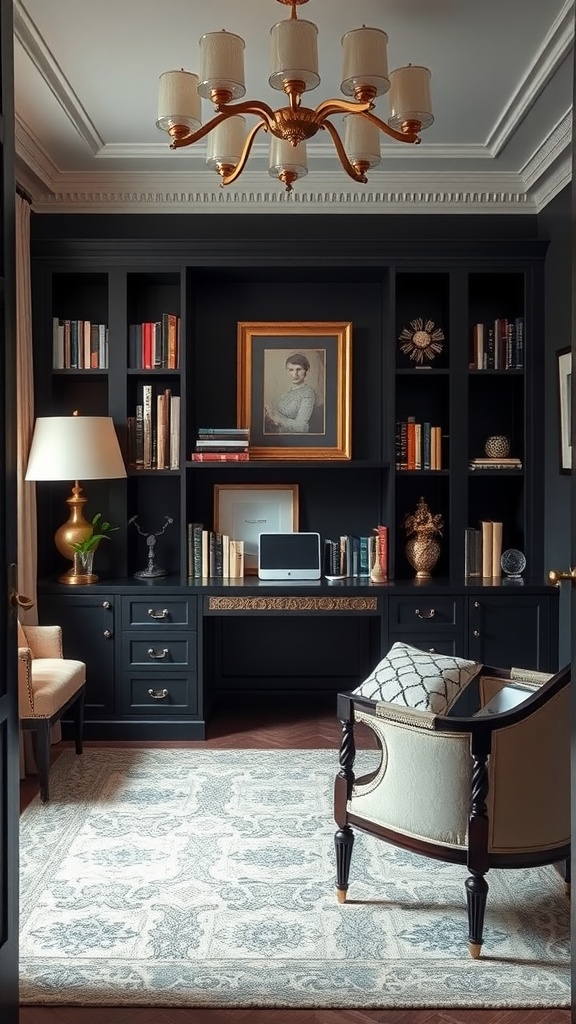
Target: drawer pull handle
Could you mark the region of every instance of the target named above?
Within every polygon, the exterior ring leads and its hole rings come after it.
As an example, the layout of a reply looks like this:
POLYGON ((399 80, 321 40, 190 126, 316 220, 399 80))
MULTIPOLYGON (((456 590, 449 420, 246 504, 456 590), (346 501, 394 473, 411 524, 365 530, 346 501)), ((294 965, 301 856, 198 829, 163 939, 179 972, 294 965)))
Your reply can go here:
POLYGON ((107 629, 103 631, 103 634, 104 638, 109 639, 113 636, 112 631, 108 629, 107 629))
POLYGON ((420 609, 415 609, 415 615, 421 619, 430 619, 434 618, 435 614, 435 609, 431 607, 431 609, 420 611, 420 609))
POLYGON ((169 614, 168 610, 164 609, 160 611, 153 609, 148 609, 148 615, 153 619, 164 619, 168 618, 169 614))
POLYGON ((163 659, 167 657, 169 653, 169 649, 165 648, 160 651, 149 648, 147 653, 151 659, 155 660, 159 660, 163 659))
POLYGON ((104 601, 102 605, 103 609, 108 610, 111 608, 111 603, 108 601, 104 601))
POLYGON ((155 700, 161 700, 166 698, 169 694, 168 690, 165 687, 161 690, 155 690, 151 688, 148 691, 148 695, 155 700))
POLYGON ((480 636, 480 631, 476 629, 473 632, 473 636, 477 638, 478 637, 480 636))

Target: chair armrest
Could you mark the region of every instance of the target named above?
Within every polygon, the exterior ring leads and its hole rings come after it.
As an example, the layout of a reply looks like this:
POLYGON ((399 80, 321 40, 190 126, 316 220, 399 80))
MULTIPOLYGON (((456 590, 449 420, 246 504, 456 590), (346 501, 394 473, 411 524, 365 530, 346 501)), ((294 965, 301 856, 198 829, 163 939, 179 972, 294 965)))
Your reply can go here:
POLYGON ((30 647, 20 647, 18 650, 18 698, 19 714, 20 718, 26 718, 34 715, 34 694, 32 684, 32 676, 31 672, 32 658, 30 647))
POLYGON ((24 629, 33 658, 63 658, 62 633, 62 628, 58 625, 26 625, 24 629))

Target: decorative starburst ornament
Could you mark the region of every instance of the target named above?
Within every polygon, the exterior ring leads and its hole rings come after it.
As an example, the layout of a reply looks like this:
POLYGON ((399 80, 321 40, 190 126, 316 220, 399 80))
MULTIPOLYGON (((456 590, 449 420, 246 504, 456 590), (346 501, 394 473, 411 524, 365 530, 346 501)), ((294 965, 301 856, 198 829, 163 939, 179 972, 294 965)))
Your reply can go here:
POLYGON ((399 337, 401 351, 418 365, 423 365, 425 359, 432 361, 442 350, 445 337, 441 328, 435 328, 434 321, 415 318, 408 327, 403 328, 399 337))

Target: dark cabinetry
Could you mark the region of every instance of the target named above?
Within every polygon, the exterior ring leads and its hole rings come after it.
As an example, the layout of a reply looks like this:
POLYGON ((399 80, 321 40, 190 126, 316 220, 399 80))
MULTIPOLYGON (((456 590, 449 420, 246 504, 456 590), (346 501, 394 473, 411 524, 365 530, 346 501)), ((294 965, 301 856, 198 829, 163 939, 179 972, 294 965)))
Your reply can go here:
POLYGON ((39 618, 42 623, 56 623, 62 626, 66 657, 83 661, 89 666, 86 683, 85 714, 86 719, 110 719, 115 714, 115 636, 118 607, 116 598, 110 593, 94 595, 82 587, 82 592, 72 596, 65 594, 39 594, 39 618))
MULTIPOLYGON (((189 601, 207 593, 187 578, 186 525, 197 521, 212 529, 214 484, 299 484, 299 529, 318 531, 325 539, 347 534, 365 536, 381 523, 389 530, 389 583, 382 589, 364 580, 350 581, 349 588, 384 595, 378 639, 381 647, 396 638, 505 665, 555 668, 557 593, 543 594, 543 415, 535 384, 543 375, 543 273, 545 246, 537 241, 457 243, 371 242, 362 257, 337 239, 285 239, 280 253, 275 240, 236 245, 216 236, 208 250, 201 242, 54 241, 33 246, 34 326, 37 366, 37 414, 81 412, 113 416, 127 463, 131 462, 128 428, 145 385, 180 399, 178 469, 128 468, 128 480, 87 483, 88 512, 102 511, 121 528, 97 553, 97 573, 126 587, 148 559, 145 540, 129 521, 136 515, 143 532, 158 530, 168 516, 172 521, 158 542, 157 560, 169 572, 167 592, 188 606, 189 618, 181 623, 134 621, 123 603, 116 651, 114 715, 127 721, 203 720, 202 699, 212 677, 230 679, 232 665, 255 676, 253 690, 270 689, 268 680, 282 678, 281 652, 266 667, 254 665, 256 647, 238 624, 232 642, 216 655, 203 649, 223 642, 218 625, 198 629, 189 601), (352 322, 352 456, 350 460, 281 460, 220 464, 191 462, 197 428, 237 423, 237 323, 280 321, 352 322), (503 548, 517 547, 527 555, 525 585, 508 598, 485 580, 477 602, 465 581, 464 540, 466 528, 478 528, 482 520, 503 522, 503 548), (96 320, 108 327, 108 363, 103 369, 51 369, 53 317, 96 320), (413 589, 403 524, 422 496, 445 523, 432 584, 413 589), (178 368, 138 369, 130 345, 130 324, 161 319, 169 311, 181 319, 178 368), (493 365, 492 355, 479 365, 474 339, 480 322, 488 333, 500 319, 522 327, 522 355, 493 365), (410 419, 439 428, 435 465, 421 452, 418 464, 408 466, 399 445, 398 425, 410 419), (490 435, 507 435, 519 469, 470 469, 470 460, 482 455, 490 435), (412 360, 421 328, 431 335, 433 359, 412 360)), ((50 579, 62 569, 50 536, 64 516, 65 484, 39 484, 41 577, 50 579)), ((46 596, 42 616, 54 619, 64 605, 77 606, 79 619, 90 611, 76 591, 57 603, 46 596)), ((331 633, 330 656, 350 661, 344 631, 331 633)), ((374 654, 374 633, 370 627, 370 657, 374 654)), ((249 578, 240 585, 243 593, 252 586, 249 578)))

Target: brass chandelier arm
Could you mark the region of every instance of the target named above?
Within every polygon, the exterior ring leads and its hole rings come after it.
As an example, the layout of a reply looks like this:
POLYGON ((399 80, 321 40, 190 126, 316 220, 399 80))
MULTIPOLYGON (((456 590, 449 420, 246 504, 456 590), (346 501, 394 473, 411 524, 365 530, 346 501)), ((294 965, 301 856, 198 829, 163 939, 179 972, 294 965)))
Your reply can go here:
POLYGON ((183 136, 174 135, 170 146, 171 150, 186 147, 195 143, 206 136, 219 125, 234 115, 253 114, 261 117, 263 122, 270 128, 274 123, 274 112, 271 107, 258 101, 247 101, 230 105, 222 104, 218 109, 218 113, 209 121, 196 131, 183 136))
POLYGON ((243 151, 237 164, 229 174, 222 175, 221 186, 233 183, 239 176, 243 170, 251 150, 255 136, 262 129, 267 130, 263 120, 254 126, 250 131, 247 136, 243 151))
POLYGON ((410 130, 405 132, 401 132, 394 129, 372 112, 370 110, 362 112, 359 112, 361 116, 372 122, 383 132, 390 137, 400 142, 416 144, 420 144, 421 140, 419 135, 420 125, 419 121, 410 123, 419 126, 414 130, 410 130))
POLYGON ((373 101, 360 102, 356 101, 348 101, 336 99, 329 99, 322 102, 315 107, 314 112, 319 122, 323 123, 327 117, 336 114, 345 114, 349 113, 356 114, 369 112, 373 107, 373 101))
POLYGON ((355 168, 353 164, 349 161, 342 142, 338 133, 335 127, 330 121, 325 120, 323 126, 330 134, 334 145, 343 168, 350 177, 357 182, 366 184, 368 180, 365 173, 355 168))

